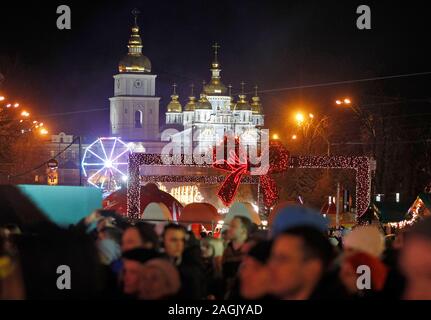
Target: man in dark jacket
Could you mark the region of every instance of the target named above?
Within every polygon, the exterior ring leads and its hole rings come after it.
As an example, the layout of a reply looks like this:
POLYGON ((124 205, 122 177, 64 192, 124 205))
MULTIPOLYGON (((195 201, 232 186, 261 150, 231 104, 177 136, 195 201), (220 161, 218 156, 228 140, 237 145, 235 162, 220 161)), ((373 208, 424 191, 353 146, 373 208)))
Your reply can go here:
POLYGON ((174 224, 170 224, 165 227, 163 234, 163 246, 166 258, 170 260, 177 268, 180 274, 181 282, 181 287, 177 298, 184 299, 201 299, 205 297, 205 281, 203 264, 200 255, 200 247, 198 243, 193 241, 194 240, 186 231, 182 226, 174 224), (186 241, 188 245, 186 247, 186 241))

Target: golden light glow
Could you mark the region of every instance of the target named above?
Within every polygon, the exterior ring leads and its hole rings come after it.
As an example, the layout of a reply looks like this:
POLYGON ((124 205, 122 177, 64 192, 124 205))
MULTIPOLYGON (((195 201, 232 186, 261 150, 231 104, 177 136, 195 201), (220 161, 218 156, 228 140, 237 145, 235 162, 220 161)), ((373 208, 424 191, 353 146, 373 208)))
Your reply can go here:
POLYGON ((41 130, 39 131, 41 135, 45 135, 48 134, 48 130, 45 129, 45 128, 41 128, 43 129, 39 129, 41 130))
POLYGON ((296 140, 297 139, 297 135, 295 134, 293 135, 292 136, 292 140, 296 140))
POLYGON ((351 102, 352 101, 348 98, 345 98, 344 101, 345 104, 350 104, 351 102))
POLYGON ((272 137, 272 139, 276 140, 280 139, 279 138, 278 134, 273 134, 272 137))
POLYGON ((14 106, 15 108, 19 107, 19 103, 15 103, 14 106))
POLYGON ((337 100, 334 102, 338 105, 341 105, 342 103, 342 101, 341 100, 337 100))
POLYGON ((8 108, 12 107, 11 106, 11 104, 10 103, 5 106, 8 108))
POLYGON ((4 96, 0 96, 0 101, 4 101, 5 99, 5 97, 4 96))
POLYGON ((295 115, 295 120, 296 120, 298 124, 302 124, 303 123, 305 119, 303 114, 299 112, 295 115))
POLYGON ((312 120, 314 118, 314 114, 310 113, 309 116, 312 120))
POLYGON ((26 111, 22 111, 21 114, 21 116, 27 117, 30 116, 30 113, 26 111))

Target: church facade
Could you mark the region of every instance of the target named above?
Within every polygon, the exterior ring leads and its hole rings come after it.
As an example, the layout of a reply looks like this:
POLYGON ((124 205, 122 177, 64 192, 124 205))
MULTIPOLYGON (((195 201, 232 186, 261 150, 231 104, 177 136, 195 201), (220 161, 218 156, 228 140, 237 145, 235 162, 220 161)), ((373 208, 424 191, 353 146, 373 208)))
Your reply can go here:
MULTIPOLYGON (((216 144, 227 134, 232 134, 241 138, 242 143, 246 145, 258 145, 260 138, 260 130, 264 124, 263 108, 255 86, 255 95, 249 101, 244 91, 244 82, 241 92, 236 99, 232 96, 231 86, 226 87, 221 80, 221 65, 218 58, 219 45, 214 44, 214 57, 210 67, 211 77, 208 83, 203 83, 199 97, 194 96, 194 86, 192 85, 191 93, 187 100, 182 104, 179 96, 176 92, 176 84, 171 96, 171 100, 167 105, 166 120, 163 126, 165 129, 174 128, 178 130, 168 138, 182 146, 187 146, 191 143, 193 147, 197 147, 203 150, 216 144)), ((110 114, 111 134, 127 141, 160 141, 161 135, 159 121, 159 103, 160 97, 156 97, 156 75, 151 73, 151 62, 142 52, 142 42, 135 16, 135 21, 128 44, 128 53, 119 63, 119 73, 114 76, 114 96, 110 99, 110 114)))

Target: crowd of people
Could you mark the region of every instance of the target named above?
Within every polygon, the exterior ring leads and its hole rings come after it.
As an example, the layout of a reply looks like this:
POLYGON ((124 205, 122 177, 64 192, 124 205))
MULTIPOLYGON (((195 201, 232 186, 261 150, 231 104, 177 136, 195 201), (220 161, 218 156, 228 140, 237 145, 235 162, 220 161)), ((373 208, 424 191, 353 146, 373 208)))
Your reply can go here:
POLYGON ((205 232, 197 236, 185 225, 174 223, 155 224, 142 221, 130 221, 113 213, 96 211, 78 223, 65 229, 50 223, 43 223, 29 230, 22 230, 16 225, 1 225, 0 272, 0 299, 59 299, 76 298, 80 299, 103 298, 108 299, 177 300, 269 300, 273 299, 298 300, 329 299, 431 299, 431 218, 427 218, 399 231, 395 238, 385 238, 383 232, 376 225, 359 225, 338 239, 330 235, 326 219, 320 213, 303 206, 288 206, 281 209, 268 230, 262 230, 245 217, 237 215, 224 227, 219 237, 205 232), (58 272, 58 266, 67 266, 70 271, 69 288, 58 287, 65 275, 58 272))

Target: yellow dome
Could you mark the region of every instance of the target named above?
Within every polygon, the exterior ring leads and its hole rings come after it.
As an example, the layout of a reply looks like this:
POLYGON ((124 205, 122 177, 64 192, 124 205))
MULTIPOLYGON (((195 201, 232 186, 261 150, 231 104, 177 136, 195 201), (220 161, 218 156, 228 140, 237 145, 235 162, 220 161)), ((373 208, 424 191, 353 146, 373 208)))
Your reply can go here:
POLYGON ((189 100, 185 106, 184 107, 184 111, 194 111, 196 107, 196 98, 194 96, 190 96, 189 99, 189 100))
POLYGON ((134 72, 141 73, 151 73, 151 63, 147 56, 142 55, 142 40, 139 33, 139 28, 136 24, 131 28, 132 32, 128 44, 128 54, 121 59, 118 67, 120 73, 134 72))
POLYGON ((247 95, 241 94, 240 93, 239 98, 240 98, 236 104, 235 106, 235 110, 240 111, 251 110, 251 107, 249 103, 245 100, 246 96, 247 95))
POLYGON ((207 99, 205 94, 203 92, 200 96, 200 98, 196 104, 195 109, 206 110, 212 110, 212 106, 210 102, 207 99))
POLYGON ((204 91, 206 95, 225 95, 227 91, 227 89, 225 85, 220 81, 220 78, 212 78, 209 84, 205 85, 204 87, 204 91))
POLYGON ((182 107, 179 101, 178 100, 179 96, 176 94, 172 94, 171 96, 171 100, 167 107, 167 112, 177 113, 181 113, 182 111, 182 107))
POLYGON ((253 96, 255 97, 252 97, 251 109, 253 114, 262 114, 262 106, 260 102, 260 98, 257 96, 253 96))
POLYGON ((141 72, 150 73, 151 71, 151 63, 149 59, 145 56, 143 55, 132 55, 128 54, 120 61, 119 66, 119 72, 121 73, 134 72, 138 72, 143 73, 141 72))

